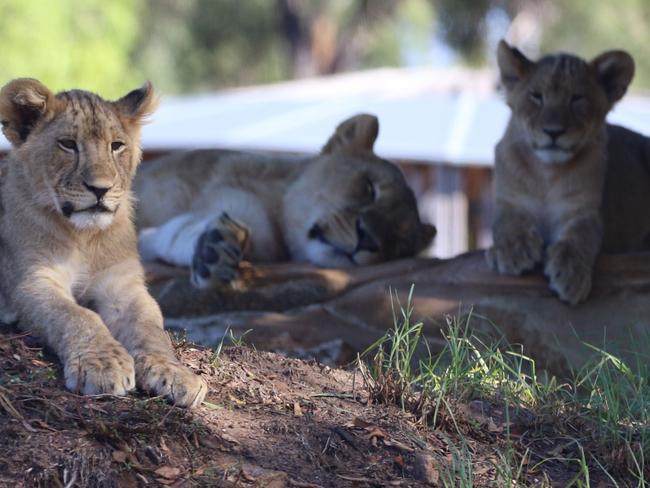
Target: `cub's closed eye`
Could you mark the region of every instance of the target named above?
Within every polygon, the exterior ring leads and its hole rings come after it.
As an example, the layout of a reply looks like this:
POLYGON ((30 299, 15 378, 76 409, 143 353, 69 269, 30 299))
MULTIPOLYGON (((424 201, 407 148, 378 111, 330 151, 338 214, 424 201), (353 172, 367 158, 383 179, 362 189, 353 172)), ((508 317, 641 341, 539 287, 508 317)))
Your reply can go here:
POLYGON ((365 181, 366 189, 365 187, 366 194, 371 201, 375 201, 376 197, 376 193, 374 185, 372 181, 368 178, 367 177, 365 181))
POLYGON ((57 142, 59 147, 65 151, 70 152, 76 152, 78 151, 78 147, 74 139, 59 139, 57 142))
POLYGON ((570 100, 570 102, 573 104, 582 102, 586 98, 582 95, 578 94, 573 94, 570 100))
POLYGON ((540 105, 543 103, 543 95, 539 92, 529 92, 529 97, 535 104, 540 105))
POLYGON ((111 150, 114 152, 118 152, 122 150, 125 146, 125 145, 123 142, 119 141, 115 141, 111 143, 111 150))

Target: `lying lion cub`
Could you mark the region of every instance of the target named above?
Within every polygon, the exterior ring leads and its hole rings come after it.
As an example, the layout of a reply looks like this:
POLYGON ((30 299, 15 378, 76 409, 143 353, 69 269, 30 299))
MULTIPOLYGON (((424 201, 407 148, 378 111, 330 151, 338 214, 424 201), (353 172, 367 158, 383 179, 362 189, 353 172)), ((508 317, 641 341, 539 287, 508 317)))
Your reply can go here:
POLYGON ((131 219, 131 182, 140 159, 140 128, 144 118, 154 109, 155 99, 150 83, 114 102, 108 102, 89 92, 75 90, 54 94, 38 81, 31 79, 16 79, 0 90, 0 117, 3 132, 14 148, 1 166, 0 193, 0 291, 3 318, 16 317, 21 327, 41 335, 63 362, 66 387, 84 394, 107 394, 124 395, 136 385, 182 406, 197 406, 203 401, 207 388, 203 380, 178 362, 164 330, 160 309, 145 288, 142 269, 137 252, 136 234, 131 219))
POLYGON ((197 151, 174 154, 141 167, 134 184, 139 201, 137 212, 141 252, 144 259, 160 259, 179 266, 191 266, 192 281, 196 287, 203 288, 228 283, 237 277, 240 261, 244 259, 260 262, 289 260, 308 261, 320 266, 334 267, 373 263, 417 254, 429 245, 436 231, 433 226, 421 223, 414 196, 397 167, 373 154, 373 147, 378 134, 378 119, 362 113, 341 123, 318 156, 305 159, 271 158, 258 155, 212 151, 197 151))
POLYGON ((498 64, 512 114, 508 127, 495 152, 495 182, 496 216, 493 225, 494 246, 487 251, 488 264, 501 273, 520 274, 542 262, 551 287, 563 300, 575 305, 586 299, 591 289, 593 265, 598 252, 624 252, 648 249, 650 242, 650 180, 649 176, 650 146, 647 138, 626 129, 606 124, 605 117, 615 103, 623 97, 634 74, 634 62, 630 55, 622 51, 608 51, 589 62, 569 54, 548 55, 534 63, 502 40, 498 49, 498 64))

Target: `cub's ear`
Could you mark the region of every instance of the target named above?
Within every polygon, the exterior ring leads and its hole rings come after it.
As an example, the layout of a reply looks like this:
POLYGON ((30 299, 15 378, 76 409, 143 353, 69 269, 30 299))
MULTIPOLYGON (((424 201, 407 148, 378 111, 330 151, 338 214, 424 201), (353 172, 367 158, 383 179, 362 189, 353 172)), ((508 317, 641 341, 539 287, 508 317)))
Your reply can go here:
POLYGON ((325 154, 340 153, 349 153, 353 154, 364 153, 372 153, 374 145, 378 135, 379 127, 378 117, 368 114, 358 114, 346 120, 339 124, 334 133, 323 148, 321 152, 325 154))
POLYGON ((17 147, 24 143, 31 132, 39 121, 50 118, 55 112, 56 100, 55 96, 50 90, 37 80, 28 78, 20 78, 12 81, 5 85, 0 92, 0 121, 2 125, 2 131, 13 146, 17 147))
POLYGON ((507 91, 511 91, 515 87, 517 83, 525 77, 531 67, 534 63, 530 60, 516 48, 511 46, 502 39, 499 43, 497 51, 497 60, 500 72, 501 81, 507 91))
POLYGON ((425 224, 421 224, 420 229, 419 239, 418 252, 420 252, 428 247, 432 242, 437 233, 437 230, 435 226, 431 224, 423 223, 425 224))
POLYGON ((147 118, 156 110, 159 101, 151 82, 147 81, 140 88, 133 90, 113 103, 117 109, 128 121, 139 125, 145 122, 147 118))
POLYGON ((604 88, 610 103, 613 104, 623 97, 634 75, 635 69, 635 64, 631 55, 624 51, 616 50, 602 53, 590 62, 591 66, 595 69, 598 80, 604 88))

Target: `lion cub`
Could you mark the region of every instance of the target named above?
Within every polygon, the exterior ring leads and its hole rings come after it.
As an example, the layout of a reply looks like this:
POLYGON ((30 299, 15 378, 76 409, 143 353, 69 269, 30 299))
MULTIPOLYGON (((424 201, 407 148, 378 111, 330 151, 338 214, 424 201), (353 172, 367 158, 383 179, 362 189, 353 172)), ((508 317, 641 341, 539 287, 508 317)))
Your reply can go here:
POLYGON ((123 395, 137 385, 147 391, 164 396, 177 405, 191 407, 201 404, 207 390, 206 383, 177 360, 163 326, 161 311, 146 289, 139 259, 131 206, 131 182, 141 157, 140 128, 145 117, 154 109, 155 96, 149 83, 111 103, 87 91, 75 90, 55 94, 34 79, 16 79, 0 90, 0 117, 3 132, 14 148, 0 167, 0 301, 3 320, 11 316, 17 318, 21 327, 36 333, 55 351, 63 363, 66 387, 84 394, 106 394, 123 395))
POLYGON ((297 158, 208 150, 175 153, 144 165, 139 171, 134 182, 135 193, 139 199, 136 219, 140 230, 140 249, 143 259, 160 259, 176 265, 190 267, 192 283, 198 288, 208 288, 232 283, 238 276, 242 259, 260 262, 295 260, 327 267, 344 267, 377 263, 418 254, 429 245, 436 233, 435 226, 421 222, 415 197, 398 167, 375 154, 374 145, 379 133, 379 120, 371 114, 358 114, 341 122, 318 155, 297 158))
POLYGON ((551 287, 563 301, 576 305, 590 294, 594 261, 604 242, 607 253, 646 249, 648 232, 647 218, 629 221, 631 213, 646 214, 650 187, 646 169, 648 149, 647 139, 629 130, 605 124, 605 117, 615 103, 623 97, 634 74, 634 62, 630 55, 622 51, 605 52, 589 62, 569 54, 548 55, 535 62, 528 59, 518 50, 501 41, 498 50, 498 65, 512 115, 504 135, 495 150, 495 188, 496 212, 493 228, 494 245, 487 251, 487 260, 493 269, 506 274, 520 274, 542 262, 551 287))

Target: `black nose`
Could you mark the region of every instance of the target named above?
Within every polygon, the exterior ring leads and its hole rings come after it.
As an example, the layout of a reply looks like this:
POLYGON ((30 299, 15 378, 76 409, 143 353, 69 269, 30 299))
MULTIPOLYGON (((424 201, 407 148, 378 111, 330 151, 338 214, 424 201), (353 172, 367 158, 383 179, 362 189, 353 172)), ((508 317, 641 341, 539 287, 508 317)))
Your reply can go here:
POLYGON ((554 141, 565 132, 565 129, 561 128, 544 128, 543 131, 554 141))
POLYGON ((91 185, 88 184, 84 182, 84 186, 97 197, 98 200, 101 200, 104 195, 112 188, 110 187, 99 187, 91 185))
POLYGON ((308 233, 308 237, 311 239, 322 240, 324 236, 322 228, 317 224, 315 224, 309 229, 308 233))
POLYGON ((376 242, 364 228, 360 220, 358 220, 356 225, 358 241, 356 251, 364 250, 370 252, 379 252, 379 247, 376 242))

